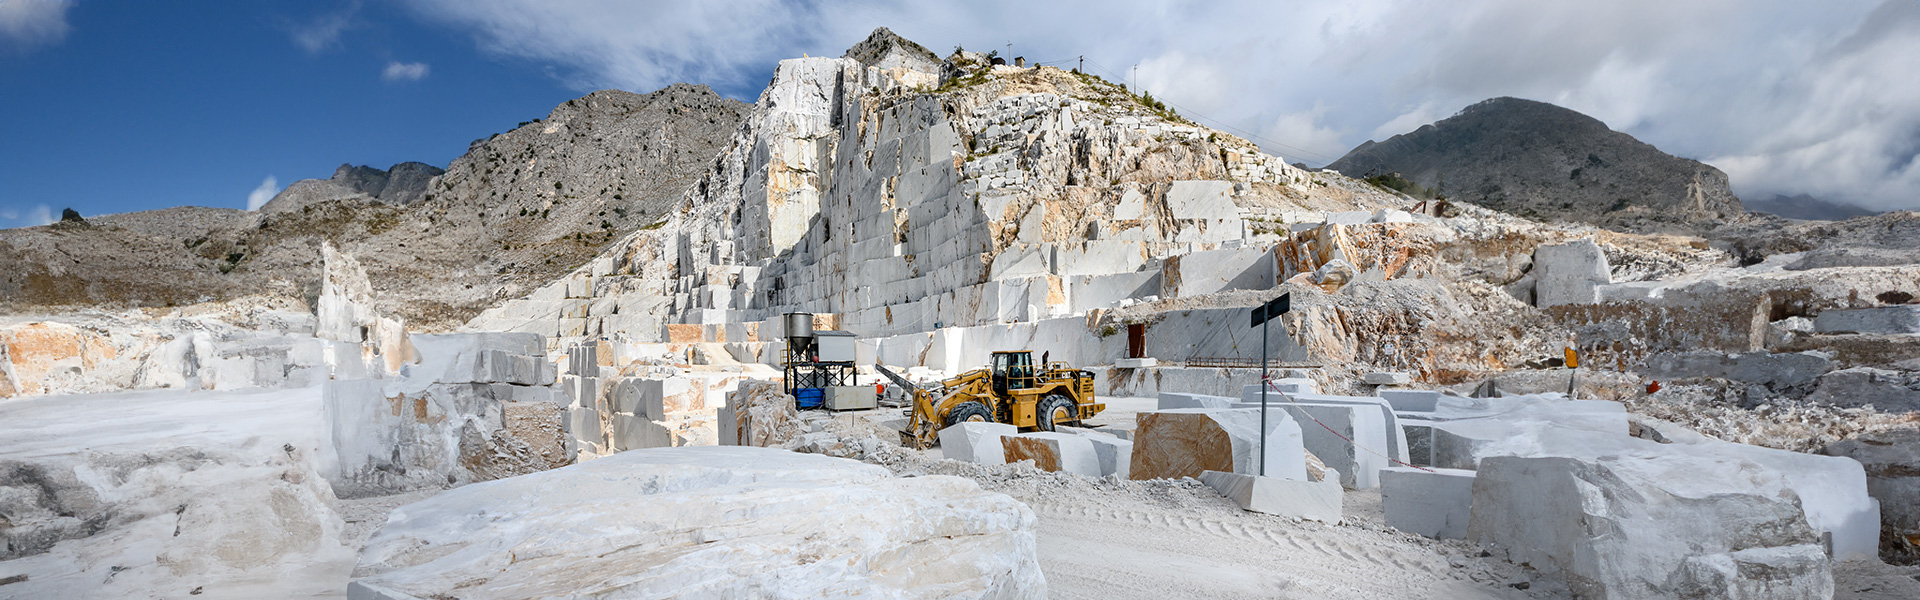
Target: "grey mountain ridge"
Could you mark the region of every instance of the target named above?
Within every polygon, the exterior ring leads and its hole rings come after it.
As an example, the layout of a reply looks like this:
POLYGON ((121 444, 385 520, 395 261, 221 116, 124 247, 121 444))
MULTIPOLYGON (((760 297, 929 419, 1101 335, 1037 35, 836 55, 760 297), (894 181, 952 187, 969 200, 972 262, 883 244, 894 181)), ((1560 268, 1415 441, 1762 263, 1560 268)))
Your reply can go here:
POLYGON ((1367 141, 1327 167, 1357 177, 1396 172, 1447 197, 1530 218, 1553 221, 1576 221, 1631 231, 1694 231, 1745 218, 1745 209, 1729 188, 1726 173, 1698 161, 1672 156, 1581 113, 1543 102, 1504 97, 1479 102, 1448 118, 1380 142, 1367 141))
POLYGON ((406 206, 412 204, 424 195, 431 180, 442 174, 445 170, 423 163, 410 161, 397 164, 384 171, 375 167, 344 164, 337 168, 330 179, 308 179, 294 182, 261 207, 262 212, 279 212, 298 209, 311 204, 363 196, 391 204, 406 206))

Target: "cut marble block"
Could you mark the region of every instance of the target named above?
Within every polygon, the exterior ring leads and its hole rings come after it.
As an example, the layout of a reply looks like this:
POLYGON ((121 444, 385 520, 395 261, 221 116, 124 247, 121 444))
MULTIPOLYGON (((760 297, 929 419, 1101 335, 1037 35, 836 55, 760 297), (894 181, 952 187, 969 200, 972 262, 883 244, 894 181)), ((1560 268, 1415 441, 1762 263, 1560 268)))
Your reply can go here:
MULTIPOLYGON (((1520 406, 1498 416, 1436 423, 1433 427, 1433 449, 1436 466, 1452 468, 1478 468, 1484 472, 1486 459, 1502 456, 1600 458, 1623 456, 1644 456, 1678 464, 1698 460, 1701 471, 1716 463, 1740 464, 1739 470, 1778 480, 1797 498, 1796 509, 1816 532, 1830 534, 1833 557, 1841 558, 1874 556, 1879 538, 1880 507, 1869 494, 1865 469, 1855 460, 1725 442, 1690 433, 1676 427, 1661 436, 1670 444, 1627 436, 1606 420, 1590 420, 1595 414, 1578 412, 1577 402, 1561 401, 1540 406, 1520 406), (1577 411, 1569 414, 1556 413, 1554 409, 1577 411)), ((1684 471, 1676 477, 1690 478, 1710 476, 1684 471)))
POLYGON ((964 422, 942 429, 939 433, 940 442, 943 458, 990 465, 1006 464, 1002 441, 1003 437, 1017 435, 1018 429, 1012 425, 986 422, 964 422))
POLYGON ((560 383, 570 400, 573 406, 598 409, 600 404, 599 381, 597 377, 585 377, 572 375, 560 376, 560 383))
POLYGON ((1857 438, 1841 441, 1828 446, 1824 451, 1828 455, 1852 458, 1864 466, 1869 494, 1880 503, 1882 539, 1891 541, 1890 547, 1881 549, 1890 560, 1920 558, 1920 430, 1892 430, 1862 434, 1857 438))
POLYGON ((1066 472, 1097 477, 1102 475, 1099 457, 1089 436, 1052 432, 1019 433, 1001 438, 1006 463, 1011 463, 1023 460, 1033 460, 1040 470, 1056 472, 1066 472))
MULTIPOLYGON (((1207 470, 1258 475, 1261 465, 1261 417, 1259 409, 1173 409, 1142 412, 1137 415, 1129 477, 1136 480, 1194 477, 1207 470)), ((1285 479, 1306 480, 1305 450, 1302 444, 1301 429, 1285 411, 1270 411, 1267 419, 1265 463, 1267 476, 1285 479)))
MULTIPOLYGON (((1273 388, 1269 389, 1269 397, 1271 402, 1276 392, 1288 394, 1319 394, 1318 383, 1309 378, 1300 378, 1277 378, 1272 380, 1273 388)), ((1242 400, 1250 402, 1257 402, 1263 386, 1255 384, 1242 386, 1242 400)))
POLYGON ((1283 479, 1208 470, 1200 475, 1199 480, 1231 500, 1245 510, 1338 524, 1342 516, 1344 490, 1340 484, 1332 480, 1315 482, 1283 479))
POLYGON ((1611 283, 1609 263, 1602 249, 1590 238, 1560 244, 1539 246, 1534 253, 1534 290, 1536 306, 1543 308, 1567 304, 1593 304, 1599 302, 1598 286, 1611 283))
POLYGON ((1397 425, 1387 419, 1391 412, 1376 404, 1359 403, 1305 402, 1287 402, 1281 405, 1301 426, 1304 446, 1328 466, 1342 472, 1343 484, 1356 489, 1373 489, 1379 486, 1378 471, 1392 465, 1388 457, 1405 461, 1405 439, 1403 434, 1396 438, 1388 435, 1399 433, 1397 425))
MULTIPOLYGON (((1157 397, 1158 401, 1157 408, 1162 410, 1171 409, 1193 408, 1222 409, 1232 408, 1237 399, 1229 397, 1200 394, 1193 394, 1166 392, 1158 392, 1157 397)), ((1274 396, 1273 400, 1279 400, 1278 396, 1274 396)))
POLYGON ((1404 385, 1412 382, 1412 375, 1402 372, 1374 372, 1363 375, 1363 381, 1368 384, 1375 385, 1404 385))
POLYGON ((1387 525, 1403 531, 1439 539, 1464 539, 1468 529, 1475 471, 1451 469, 1422 470, 1404 467, 1390 467, 1380 472, 1382 501, 1387 525))
POLYGON ((1164 298, 1188 297, 1242 289, 1260 290, 1272 288, 1275 284, 1275 264, 1273 254, 1263 248, 1238 248, 1203 251, 1173 256, 1162 262, 1160 296, 1164 298))
POLYGON ((1378 487, 1378 471, 1388 465, 1387 461, 1361 448, 1382 452, 1387 448, 1381 427, 1376 422, 1377 415, 1360 405, 1300 404, 1289 403, 1281 406, 1300 423, 1306 424, 1302 429, 1304 447, 1328 466, 1342 472, 1342 484, 1355 489, 1372 489, 1378 487))
POLYGON ((666 447, 671 445, 669 430, 643 416, 616 413, 612 415, 611 447, 617 451, 666 447))
POLYGON ((1410 412, 1429 413, 1434 411, 1441 396, 1440 392, 1428 390, 1378 390, 1377 395, 1386 400, 1393 411, 1398 412, 1410 412))
MULTIPOLYGON (((1323 404, 1376 406, 1380 408, 1378 422, 1387 447, 1368 447, 1402 462, 1407 461, 1405 436, 1399 415, 1391 407, 1390 402, 1381 397, 1336 396, 1302 392, 1289 394, 1288 398, 1269 398, 1269 407, 1276 406, 1275 402, 1290 404, 1323 404)), ((1257 396, 1235 406, 1239 408, 1251 408, 1259 406, 1257 396)), ((1364 410, 1366 420, 1373 421, 1373 412, 1364 410)), ((1303 432, 1307 431, 1307 427, 1303 427, 1303 432)))
POLYGON ((599 412, 591 408, 582 408, 576 407, 568 409, 568 432, 572 434, 573 438, 582 442, 600 443, 604 439, 599 412))
POLYGON ((538 386, 509 386, 510 401, 521 402, 532 402, 555 403, 565 406, 569 401, 564 395, 552 387, 538 386))
POLYGON ((1433 467, 1433 440, 1434 430, 1431 422, 1407 419, 1400 422, 1408 444, 1407 462, 1416 466, 1427 467, 1433 467))
POLYGON ((1508 560, 1565 577, 1580 598, 1831 598, 1834 592, 1832 570, 1819 533, 1807 524, 1795 495, 1777 474, 1752 468, 1742 460, 1648 450, 1586 458, 1493 456, 1482 460, 1474 481, 1468 539, 1506 549, 1508 560))
POLYGON ((1126 480, 1129 476, 1133 442, 1113 436, 1098 433, 1085 436, 1093 445, 1099 464, 1099 476, 1113 475, 1126 480))
POLYGON ((1820 313, 1814 318, 1814 328, 1821 333, 1908 334, 1920 333, 1920 305, 1899 305, 1873 308, 1828 310, 1820 313))
POLYGON ((1132 369, 1152 367, 1157 365, 1157 359, 1149 357, 1145 358, 1123 358, 1114 360, 1114 366, 1117 368, 1125 368, 1132 369))

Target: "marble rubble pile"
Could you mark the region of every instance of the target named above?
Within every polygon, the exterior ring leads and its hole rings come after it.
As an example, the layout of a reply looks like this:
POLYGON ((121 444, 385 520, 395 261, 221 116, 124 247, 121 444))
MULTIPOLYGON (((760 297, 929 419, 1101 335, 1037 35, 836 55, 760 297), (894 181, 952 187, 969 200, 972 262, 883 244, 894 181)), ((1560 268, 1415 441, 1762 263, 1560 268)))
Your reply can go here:
POLYGON ((637 450, 542 473, 463 487, 397 510, 361 552, 348 594, 355 598, 402 600, 458 594, 462 599, 591 596, 603 598, 872 597, 1015 598, 1044 596, 1048 587, 1037 560, 1034 513, 1008 496, 986 492, 969 480, 948 476, 894 477, 883 468, 843 459, 749 447, 699 447, 637 450))

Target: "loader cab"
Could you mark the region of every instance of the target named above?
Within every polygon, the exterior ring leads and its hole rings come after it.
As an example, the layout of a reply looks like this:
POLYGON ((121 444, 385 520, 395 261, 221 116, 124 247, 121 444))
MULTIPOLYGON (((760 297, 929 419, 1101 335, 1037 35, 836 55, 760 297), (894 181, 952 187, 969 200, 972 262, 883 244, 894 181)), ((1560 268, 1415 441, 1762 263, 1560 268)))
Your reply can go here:
POLYGON ((1003 396, 1011 390, 1026 389, 1033 387, 1035 383, 1035 374, 1029 351, 1013 351, 1009 352, 995 352, 992 356, 992 383, 994 391, 1003 396))

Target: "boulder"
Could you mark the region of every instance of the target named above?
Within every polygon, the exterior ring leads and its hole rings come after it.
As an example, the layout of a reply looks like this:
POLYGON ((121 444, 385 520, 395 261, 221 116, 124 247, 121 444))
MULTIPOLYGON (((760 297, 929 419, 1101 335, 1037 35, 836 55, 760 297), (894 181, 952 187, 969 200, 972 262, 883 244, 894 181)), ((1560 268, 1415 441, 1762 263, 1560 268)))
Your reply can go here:
POLYGON ((1199 476, 1200 481, 1232 500, 1244 510, 1337 524, 1341 520, 1344 491, 1335 477, 1320 481, 1302 481, 1216 471, 1205 471, 1199 476))
POLYGON ((1453 469, 1421 469, 1402 467, 1390 467, 1380 472, 1382 502, 1387 525, 1399 530, 1437 539, 1462 539, 1466 537, 1469 522, 1475 471, 1453 469))
POLYGON ((1018 434, 1018 428, 1007 424, 969 421, 956 424, 941 430, 939 434, 941 450, 944 458, 988 465, 1004 464, 1006 460, 1002 443, 1002 437, 1018 434))
POLYGON ((1875 334, 1920 334, 1920 305, 1898 305, 1892 306, 1858 309, 1841 309, 1824 311, 1815 317, 1813 325, 1816 331, 1823 334, 1844 333, 1875 334))
POLYGON ((1017 598, 1046 596, 1046 584, 1037 560, 1033 512, 1009 496, 984 491, 970 480, 945 476, 894 478, 883 468, 850 460, 770 449, 714 446, 639 450, 532 475, 460 488, 398 509, 361 551, 347 595, 353 598, 403 599, 458 596, 465 599, 553 597, 637 598, 800 598, 823 597, 927 598, 1017 598))
MULTIPOLYGON (((1195 477, 1208 470, 1247 474, 1259 474, 1263 461, 1260 449, 1262 434, 1260 409, 1173 409, 1142 412, 1137 415, 1129 477, 1136 480, 1195 477)), ((1267 477, 1307 481, 1301 428, 1283 411, 1273 410, 1268 413, 1264 460, 1267 477)))
POLYGON ((1577 598, 1830 598, 1834 592, 1833 574, 1818 533, 1806 523, 1795 495, 1779 476, 1738 460, 1634 450, 1592 458, 1556 457, 1490 457, 1482 460, 1473 485, 1469 540, 1504 548, 1509 560, 1563 576, 1577 598))
POLYGON ((1054 432, 1034 432, 1006 436, 1001 439, 1006 464, 1031 459, 1040 470, 1055 472, 1066 472, 1097 477, 1102 475, 1101 464, 1093 443, 1088 436, 1054 432))
POLYGON ((1920 430, 1909 429, 1870 433, 1829 445, 1823 452, 1829 455, 1851 458, 1862 464, 1866 473, 1868 493, 1880 503, 1879 552, 1884 560, 1901 564, 1920 562, 1920 430))

